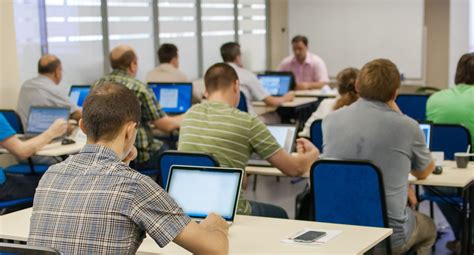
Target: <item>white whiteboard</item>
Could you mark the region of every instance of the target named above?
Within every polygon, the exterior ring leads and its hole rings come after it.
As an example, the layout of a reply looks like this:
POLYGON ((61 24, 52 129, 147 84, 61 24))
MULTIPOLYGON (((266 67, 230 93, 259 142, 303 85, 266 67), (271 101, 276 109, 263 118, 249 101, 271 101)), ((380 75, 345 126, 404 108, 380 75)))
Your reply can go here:
POLYGON ((327 65, 330 76, 334 77, 341 70, 350 66, 360 68, 369 61, 376 58, 388 58, 394 62, 407 79, 423 79, 424 0, 289 0, 289 31, 290 39, 295 35, 300 34, 308 36, 310 50, 323 58, 327 65))

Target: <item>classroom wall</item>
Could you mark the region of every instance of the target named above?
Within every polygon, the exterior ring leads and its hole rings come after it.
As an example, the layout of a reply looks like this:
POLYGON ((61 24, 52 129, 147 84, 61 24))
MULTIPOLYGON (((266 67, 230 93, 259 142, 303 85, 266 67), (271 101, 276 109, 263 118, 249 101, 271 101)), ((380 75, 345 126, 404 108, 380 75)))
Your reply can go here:
POLYGON ((461 56, 469 51, 469 6, 469 0, 451 0, 450 5, 450 26, 449 33, 450 31, 449 39, 450 37, 449 48, 449 78, 448 83, 450 86, 454 86, 454 80, 457 63, 461 56))
POLYGON ((286 57, 289 53, 289 47, 288 24, 288 0, 269 0, 270 8, 270 24, 271 38, 270 43, 271 51, 270 58, 271 68, 276 69, 281 60, 286 57))
POLYGON ((19 91, 19 73, 16 52, 16 41, 13 11, 13 0, 2 0, 0 3, 0 73, 0 108, 15 108, 19 91))

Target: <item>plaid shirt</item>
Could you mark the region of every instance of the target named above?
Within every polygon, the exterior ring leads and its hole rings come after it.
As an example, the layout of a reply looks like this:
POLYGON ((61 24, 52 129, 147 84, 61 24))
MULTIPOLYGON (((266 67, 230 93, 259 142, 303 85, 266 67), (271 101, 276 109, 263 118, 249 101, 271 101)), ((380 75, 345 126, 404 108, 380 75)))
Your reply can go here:
POLYGON ((114 82, 125 86, 134 92, 140 101, 141 109, 141 124, 139 128, 135 145, 137 148, 138 152, 137 163, 144 163, 148 161, 154 153, 158 151, 163 143, 155 139, 154 139, 149 122, 157 120, 166 116, 166 112, 163 112, 153 92, 149 90, 146 84, 129 75, 125 72, 120 70, 114 70, 111 74, 107 75, 94 83, 92 87, 98 86, 108 82, 114 82))
POLYGON ((171 241, 186 227, 190 220, 172 198, 150 178, 139 173, 124 164, 110 148, 90 144, 85 146, 79 154, 71 156, 64 162, 51 166, 41 179, 35 195, 29 233, 28 244, 55 248, 66 254, 135 254, 147 232, 161 248, 171 241))

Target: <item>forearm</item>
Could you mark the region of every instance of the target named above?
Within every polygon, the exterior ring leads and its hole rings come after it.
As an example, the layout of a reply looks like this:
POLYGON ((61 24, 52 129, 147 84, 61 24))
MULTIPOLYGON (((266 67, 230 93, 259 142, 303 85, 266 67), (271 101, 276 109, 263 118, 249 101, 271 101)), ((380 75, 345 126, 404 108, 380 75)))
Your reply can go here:
POLYGON ((18 158, 23 160, 33 155, 52 140, 54 138, 48 131, 38 136, 28 140, 24 142, 20 140, 16 137, 11 137, 1 144, 10 152, 18 158))
POLYGON ((155 126, 156 127, 162 131, 169 133, 174 130, 179 128, 183 119, 184 115, 180 115, 176 116, 167 116, 158 120, 154 121, 154 123, 153 123, 155 126))
POLYGON ((203 249, 203 251, 196 252, 195 254, 200 255, 208 255, 206 254, 214 255, 218 255, 229 254, 229 245, 228 240, 225 234, 221 231, 215 230, 210 230, 212 231, 208 231, 209 235, 209 239, 207 239, 207 242, 206 249, 203 249))
POLYGON ((282 105, 285 101, 283 97, 277 97, 269 96, 263 100, 267 106, 273 107, 277 107, 282 105))

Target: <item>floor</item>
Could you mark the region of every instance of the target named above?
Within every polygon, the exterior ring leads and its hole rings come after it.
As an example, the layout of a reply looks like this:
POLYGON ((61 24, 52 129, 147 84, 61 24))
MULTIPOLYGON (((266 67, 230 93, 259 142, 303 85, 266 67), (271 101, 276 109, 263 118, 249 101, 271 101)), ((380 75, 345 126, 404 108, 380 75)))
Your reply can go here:
MULTIPOLYGON (((249 180, 245 193, 246 199, 269 203, 280 206, 286 210, 290 218, 294 219, 295 213, 295 196, 303 191, 308 179, 302 179, 287 177, 281 177, 278 182, 276 177, 264 176, 258 176, 257 183, 257 187, 255 193, 252 189, 254 181, 253 175, 249 180)), ((439 239, 436 244, 436 248, 432 255, 448 255, 452 254, 445 247, 446 242, 454 239, 452 232, 448 224, 437 207, 435 209, 435 220, 438 231, 439 239)), ((420 211, 429 215, 429 206, 427 202, 420 203, 420 211)))

